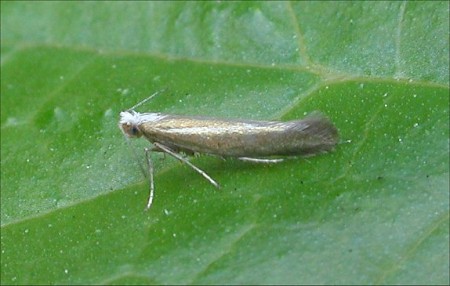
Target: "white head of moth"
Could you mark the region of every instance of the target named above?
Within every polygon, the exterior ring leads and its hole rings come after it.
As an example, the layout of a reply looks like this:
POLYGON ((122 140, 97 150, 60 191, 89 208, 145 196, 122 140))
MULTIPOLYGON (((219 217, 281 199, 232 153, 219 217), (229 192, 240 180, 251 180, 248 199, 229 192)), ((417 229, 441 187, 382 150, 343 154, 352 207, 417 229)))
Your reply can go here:
POLYGON ((161 92, 156 92, 150 96, 137 104, 131 108, 125 111, 120 112, 119 128, 120 128, 125 136, 129 138, 140 138, 143 134, 142 130, 140 129, 140 125, 145 122, 149 122, 156 121, 167 116, 160 113, 141 113, 134 111, 134 109, 146 102, 161 92))
POLYGON ((140 128, 140 124, 147 122, 154 122, 167 116, 160 113, 140 113, 133 110, 128 110, 126 111, 120 112, 119 128, 120 128, 126 137, 131 138, 138 138, 144 134, 140 128))

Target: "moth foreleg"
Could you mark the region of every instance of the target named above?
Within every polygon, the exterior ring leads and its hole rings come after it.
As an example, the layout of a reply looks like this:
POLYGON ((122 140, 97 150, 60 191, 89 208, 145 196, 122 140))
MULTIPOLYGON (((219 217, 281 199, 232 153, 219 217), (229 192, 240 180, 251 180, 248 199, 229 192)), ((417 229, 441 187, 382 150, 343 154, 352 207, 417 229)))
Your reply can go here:
POLYGON ((153 163, 150 156, 151 149, 145 148, 145 155, 148 168, 149 178, 150 188, 148 200, 147 204, 146 209, 147 210, 151 207, 154 195, 154 172, 153 163))

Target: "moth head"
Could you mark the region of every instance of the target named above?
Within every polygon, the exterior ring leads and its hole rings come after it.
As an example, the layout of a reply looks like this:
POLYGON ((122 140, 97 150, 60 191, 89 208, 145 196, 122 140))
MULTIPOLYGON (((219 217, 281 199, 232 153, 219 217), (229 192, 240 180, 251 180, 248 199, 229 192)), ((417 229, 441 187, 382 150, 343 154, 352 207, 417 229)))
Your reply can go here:
POLYGON ((131 110, 132 111, 126 111, 120 112, 119 128, 122 130, 123 134, 129 138, 138 138, 142 136, 142 132, 139 127, 140 123, 140 114, 136 112, 131 110))

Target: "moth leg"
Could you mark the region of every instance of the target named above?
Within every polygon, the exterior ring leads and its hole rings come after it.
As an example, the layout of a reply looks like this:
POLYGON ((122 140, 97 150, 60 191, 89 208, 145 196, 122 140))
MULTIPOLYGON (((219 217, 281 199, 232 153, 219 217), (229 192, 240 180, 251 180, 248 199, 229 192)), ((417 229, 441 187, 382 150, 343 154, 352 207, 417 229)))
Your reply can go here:
POLYGON ((166 153, 173 156, 174 157, 184 163, 188 165, 197 172, 210 182, 213 185, 218 188, 220 188, 220 185, 214 180, 205 172, 194 165, 180 155, 164 145, 160 144, 161 143, 154 142, 153 145, 162 150, 166 153))
POLYGON ((275 159, 270 159, 256 158, 244 157, 240 157, 237 159, 244 161, 252 162, 257 163, 278 163, 283 161, 285 160, 281 158, 275 159))
POLYGON ((145 148, 145 155, 148 168, 149 178, 150 188, 148 200, 147 204, 146 209, 147 210, 151 207, 154 195, 154 170, 153 163, 151 159, 150 154, 152 150, 147 148, 145 148))

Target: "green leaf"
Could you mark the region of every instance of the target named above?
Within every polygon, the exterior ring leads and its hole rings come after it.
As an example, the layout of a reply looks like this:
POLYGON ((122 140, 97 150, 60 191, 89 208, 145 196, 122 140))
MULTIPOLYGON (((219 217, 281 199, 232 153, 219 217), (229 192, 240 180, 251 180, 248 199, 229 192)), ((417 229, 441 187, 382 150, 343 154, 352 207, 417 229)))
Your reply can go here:
POLYGON ((1 7, 1 284, 419 284, 449 284, 449 2, 75 2, 2 2, 1 7), (195 163, 223 186, 219 191, 188 167, 167 156, 154 154, 156 195, 151 210, 144 212, 149 185, 140 171, 146 140, 133 141, 139 160, 127 146, 117 125, 118 113, 164 87, 169 89, 139 110, 230 118, 285 120, 300 118, 317 109, 328 116, 338 127, 342 143, 333 152, 315 157, 290 159, 280 164, 263 165, 204 156, 191 159, 195 163))

